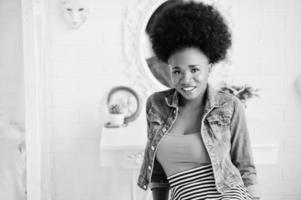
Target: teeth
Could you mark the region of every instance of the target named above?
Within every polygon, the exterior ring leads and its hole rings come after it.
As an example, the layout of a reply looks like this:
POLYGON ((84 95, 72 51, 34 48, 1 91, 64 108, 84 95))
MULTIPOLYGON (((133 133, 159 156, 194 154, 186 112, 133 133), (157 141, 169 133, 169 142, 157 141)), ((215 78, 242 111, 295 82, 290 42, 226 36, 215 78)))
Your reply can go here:
POLYGON ((187 87, 185 88, 181 88, 185 91, 190 91, 194 89, 194 87, 187 87))

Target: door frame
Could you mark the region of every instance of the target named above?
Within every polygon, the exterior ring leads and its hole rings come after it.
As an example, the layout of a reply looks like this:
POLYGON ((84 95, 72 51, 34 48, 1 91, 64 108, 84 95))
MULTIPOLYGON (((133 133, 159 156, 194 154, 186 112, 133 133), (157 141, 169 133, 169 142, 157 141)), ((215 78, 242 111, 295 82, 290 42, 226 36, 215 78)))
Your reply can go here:
POLYGON ((48 117, 49 113, 47 109, 49 104, 49 98, 47 98, 48 90, 48 85, 47 70, 49 69, 47 60, 49 41, 46 30, 47 20, 47 0, 22 0, 22 13, 23 55, 24 73, 25 107, 25 129, 26 151, 26 178, 27 200, 51 200, 51 168, 52 164, 51 160, 50 141, 48 117))

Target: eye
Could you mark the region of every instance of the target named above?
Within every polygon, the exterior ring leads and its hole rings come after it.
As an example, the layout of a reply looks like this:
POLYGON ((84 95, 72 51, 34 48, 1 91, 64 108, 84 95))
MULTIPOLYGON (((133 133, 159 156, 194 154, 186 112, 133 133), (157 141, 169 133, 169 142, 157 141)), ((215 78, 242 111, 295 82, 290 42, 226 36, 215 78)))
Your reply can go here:
POLYGON ((67 11, 71 12, 73 10, 71 8, 67 8, 67 11))
POLYGON ((84 8, 79 8, 78 11, 84 11, 84 8))
POLYGON ((172 73, 175 75, 179 75, 180 73, 180 71, 176 70, 175 69, 172 73))
POLYGON ((197 68, 192 68, 191 71, 193 73, 195 73, 199 71, 199 69, 197 68))

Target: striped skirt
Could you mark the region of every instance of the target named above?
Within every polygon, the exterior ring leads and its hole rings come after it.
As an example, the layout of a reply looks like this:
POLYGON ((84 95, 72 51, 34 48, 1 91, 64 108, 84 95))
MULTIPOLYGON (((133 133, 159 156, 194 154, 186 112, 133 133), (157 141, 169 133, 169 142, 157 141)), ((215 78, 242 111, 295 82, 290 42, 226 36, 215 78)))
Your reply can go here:
POLYGON ((167 178, 171 188, 171 200, 250 200, 252 199, 246 188, 242 185, 237 186, 228 191, 223 194, 217 191, 217 189, 215 185, 215 181, 211 164, 207 165, 180 172, 170 176, 167 178))

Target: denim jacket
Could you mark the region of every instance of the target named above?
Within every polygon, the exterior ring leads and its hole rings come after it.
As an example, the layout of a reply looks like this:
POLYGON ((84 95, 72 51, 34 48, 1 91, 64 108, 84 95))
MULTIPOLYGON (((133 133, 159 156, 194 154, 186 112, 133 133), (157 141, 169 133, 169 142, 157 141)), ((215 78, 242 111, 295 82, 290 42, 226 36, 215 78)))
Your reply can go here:
MULTIPOLYGON (((244 107, 238 99, 232 95, 227 94, 223 92, 217 92, 208 85, 206 93, 206 99, 204 115, 200 120, 201 126, 200 133, 210 158, 213 169, 217 190, 222 193, 239 184, 244 184, 246 187, 257 183, 256 169, 253 160, 250 140, 245 118, 244 107)), ((147 118, 147 141, 143 161, 138 179, 138 186, 145 190, 150 186, 151 188, 158 187, 169 187, 166 176, 161 165, 155 158, 157 148, 162 138, 176 120, 178 111, 178 92, 174 89, 170 89, 164 91, 153 93, 147 100, 146 106, 147 118)))

